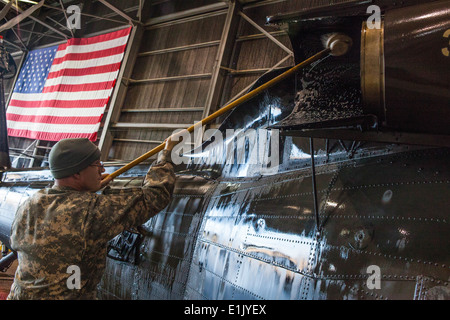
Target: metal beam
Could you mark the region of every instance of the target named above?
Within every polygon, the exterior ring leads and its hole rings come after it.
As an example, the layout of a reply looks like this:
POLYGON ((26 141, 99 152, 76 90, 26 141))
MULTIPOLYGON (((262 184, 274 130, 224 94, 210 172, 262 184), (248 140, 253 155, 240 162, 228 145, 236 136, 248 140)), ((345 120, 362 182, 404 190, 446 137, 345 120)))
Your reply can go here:
POLYGON ((251 1, 251 3, 243 5, 244 9, 249 9, 261 6, 276 4, 282 2, 291 1, 289 0, 263 0, 259 1, 251 1))
POLYGON ((140 23, 142 23, 142 12, 144 4, 143 5, 143 0, 139 0, 139 6, 137 16, 139 20, 140 23))
POLYGON ((283 67, 277 68, 261 68, 255 69, 237 70, 224 67, 222 67, 220 68, 228 71, 230 75, 243 75, 254 74, 265 73, 269 71, 270 70, 271 71, 276 69, 280 69, 283 67))
POLYGON ((5 39, 3 39, 3 41, 4 43, 14 47, 20 50, 20 51, 24 51, 22 50, 25 49, 12 42, 5 39))
MULTIPOLYGON (((117 20, 110 18, 118 15, 114 12, 111 12, 111 13, 103 15, 102 17, 88 14, 83 14, 90 17, 95 18, 87 22, 86 24, 94 23, 98 20, 106 20, 123 24, 124 23, 126 23, 122 20, 117 20)), ((132 12, 139 8, 136 7, 131 7, 123 10, 125 11, 123 12, 132 12)), ((127 24, 131 24, 129 23, 127 22, 127 24)))
POLYGON ((143 28, 139 25, 132 26, 132 28, 124 56, 113 93, 109 105, 109 109, 107 113, 98 146, 102 153, 102 161, 106 160, 111 146, 113 137, 109 131, 109 126, 119 118, 121 108, 127 92, 127 87, 122 82, 123 77, 130 77, 135 63, 143 34, 143 28))
POLYGON ((14 29, 12 26, 11 30, 14 34, 22 46, 25 51, 29 51, 29 49, 24 43, 21 38, 14 29))
MULTIPOLYGON (((22 28, 21 27, 20 32, 24 32, 33 34, 41 36, 51 37, 52 38, 61 39, 61 37, 53 35, 46 33, 45 33, 34 31, 29 30, 22 28)), ((31 34, 28 38, 27 43, 28 44, 31 37, 31 34)), ((50 20, 52 19, 50 18, 49 18, 50 20)))
MULTIPOLYGON (((41 20, 31 15, 30 14, 29 18, 35 21, 45 27, 62 36, 66 39, 68 39, 68 36, 62 32, 49 25, 41 20)), ((18 7, 14 5, 13 8, 20 13, 24 12, 23 10, 18 7)), ((8 2, 4 0, 0 0, 0 2, 5 3, 3 4, 8 4, 8 2)))
POLYGON ((216 40, 207 42, 200 43, 187 45, 183 46, 168 48, 163 49, 144 52, 138 54, 139 57, 153 55, 175 52, 194 49, 202 48, 212 46, 218 45, 220 44, 220 40, 216 40))
POLYGON ((222 32, 220 43, 216 56, 213 68, 212 76, 205 103, 205 107, 203 113, 202 118, 206 118, 214 106, 218 104, 219 98, 223 88, 224 81, 223 77, 220 77, 220 72, 222 64, 228 65, 231 57, 231 48, 233 47, 234 41, 237 31, 237 16, 238 8, 236 2, 229 2, 227 14, 222 32))
POLYGON ((140 24, 140 22, 131 18, 123 11, 117 8, 105 0, 97 0, 113 11, 124 18, 131 24, 140 24))
POLYGON ((288 48, 274 37, 267 31, 261 27, 247 16, 242 12, 239 12, 239 15, 243 18, 253 26, 265 35, 271 40, 285 51, 291 55, 293 56, 293 52, 292 50, 288 48))
POLYGON ((151 140, 134 139, 122 138, 114 138, 113 141, 122 142, 126 142, 143 143, 158 144, 158 145, 164 142, 165 141, 151 140))
MULTIPOLYGON (((59 0, 61 7, 63 10, 63 12, 66 22, 68 21, 67 13, 65 8, 64 7, 62 0, 59 0)), ((69 30, 72 36, 72 38, 74 37, 74 33, 72 29, 68 28, 66 27, 68 26, 64 26, 65 28, 69 30)))
MULTIPOLYGON (((124 23, 126 23, 122 20, 117 20, 109 18, 108 16, 113 16, 117 15, 113 13, 105 15, 106 16, 99 16, 91 14, 80 12, 80 15, 83 16, 94 18, 93 20, 105 20, 123 24, 124 23)), ((44 4, 43 6, 47 8, 55 10, 60 12, 64 11, 64 10, 58 7, 56 7, 44 4)), ((91 21, 87 22, 90 23, 90 22, 91 21)))
POLYGON ((18 24, 25 19, 30 16, 36 11, 40 8, 41 8, 44 3, 44 0, 43 0, 37 4, 32 6, 18 15, 8 21, 1 26, 0 27, 0 32, 9 29, 18 24))
POLYGON ((160 82, 175 81, 180 80, 193 79, 206 78, 211 77, 212 73, 203 73, 205 74, 184 75, 168 77, 156 78, 145 79, 141 79, 135 80, 137 79, 124 78, 124 80, 128 80, 130 85, 131 84, 152 83, 156 82, 160 82))
MULTIPOLYGON (((49 16, 46 17, 46 18, 62 28, 69 31, 69 33, 70 31, 73 38, 74 36, 72 30, 70 29, 65 25, 64 25, 61 23, 57 21, 49 16)), ((67 22, 67 18, 65 18, 66 20, 67 22)), ((48 36, 47 34, 46 36, 48 36)))
POLYGON ((172 130, 179 129, 187 128, 193 125, 191 124, 185 124, 163 123, 128 123, 121 122, 110 125, 112 128, 116 128, 143 129, 174 129, 172 130))
POLYGON ((203 17, 199 15, 206 14, 210 15, 212 11, 214 15, 215 14, 222 14, 227 11, 214 12, 228 7, 227 3, 223 2, 219 2, 217 3, 179 12, 151 19, 145 23, 144 27, 152 27, 156 25, 160 26, 164 26, 164 23, 168 23, 172 24, 176 20, 178 20, 174 23, 181 23, 186 22, 194 16, 196 16, 192 19, 197 19, 203 17))
POLYGON ((6 17, 7 14, 12 5, 12 1, 10 1, 10 2, 6 4, 4 8, 0 11, 0 20, 1 20, 6 17))
POLYGON ((144 109, 122 109, 121 112, 123 113, 127 112, 128 113, 136 113, 155 112, 200 112, 204 110, 204 108, 187 107, 185 108, 164 108, 144 109))
MULTIPOLYGON (((151 140, 134 139, 124 138, 115 138, 112 140, 119 142, 126 142, 143 143, 158 144, 158 145, 164 142, 165 141, 151 140)), ((194 145, 194 142, 190 142, 188 143, 185 144, 194 145)))
MULTIPOLYGON (((236 38, 236 42, 246 41, 251 40, 261 39, 267 37, 266 35, 262 33, 257 33, 259 34, 253 34, 240 36, 236 38)), ((275 31, 269 32, 268 33, 274 37, 283 36, 287 36, 287 35, 286 31, 280 30, 279 31, 275 31)))
MULTIPOLYGON (((240 92, 228 101, 225 105, 228 104, 234 100, 238 98, 248 91, 258 80, 257 78, 256 80, 246 87, 240 92)), ((282 59, 268 70, 263 74, 263 75, 272 71, 276 69, 283 63, 292 57, 291 56, 290 54, 282 59)))

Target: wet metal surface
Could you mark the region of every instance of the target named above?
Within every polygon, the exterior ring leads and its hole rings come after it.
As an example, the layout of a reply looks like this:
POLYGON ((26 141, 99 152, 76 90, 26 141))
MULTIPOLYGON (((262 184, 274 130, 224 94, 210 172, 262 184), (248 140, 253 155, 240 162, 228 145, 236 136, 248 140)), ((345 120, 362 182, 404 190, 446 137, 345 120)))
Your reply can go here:
MULTIPOLYGON (((185 290, 199 226, 205 197, 210 191, 213 183, 201 178, 190 176, 184 176, 178 181, 172 202, 164 211, 137 229, 144 237, 136 249, 138 253, 137 262, 118 263, 113 259, 108 259, 108 266, 103 279, 100 292, 103 298, 137 299, 183 299, 183 294, 185 290)), ((139 185, 143 178, 133 180, 134 185, 139 185)))
POLYGON ((206 297, 217 299, 418 299, 416 285, 426 279, 427 290, 448 292, 449 258, 446 249, 449 243, 448 209, 444 201, 437 200, 449 195, 448 170, 438 176, 431 172, 433 167, 443 167, 450 155, 446 151, 427 151, 369 160, 363 165, 350 161, 339 168, 321 165, 318 180, 323 231, 317 236, 312 202, 311 179, 300 172, 262 179, 257 182, 234 183, 238 185, 233 193, 224 192, 229 183, 223 181, 216 189, 204 218, 194 261, 200 268, 191 268, 187 297, 191 299, 206 297), (382 289, 369 290, 366 283, 370 274, 367 270, 372 264, 381 267, 382 289), (432 153, 438 157, 437 161, 428 161, 432 153), (422 172, 419 176, 417 171, 423 165, 422 172), (435 203, 431 209, 429 202, 435 203))
POLYGON ((4 174, 0 187, 0 241, 7 245, 9 244, 9 237, 10 237, 12 221, 19 205, 30 196, 39 190, 49 185, 53 184, 49 170, 33 170, 35 171, 17 172, 11 171, 4 174))
POLYGON ((449 58, 450 7, 448 1, 438 1, 388 12, 385 18, 385 57, 386 87, 386 118, 388 126, 415 132, 427 132, 450 133, 450 111, 449 58))

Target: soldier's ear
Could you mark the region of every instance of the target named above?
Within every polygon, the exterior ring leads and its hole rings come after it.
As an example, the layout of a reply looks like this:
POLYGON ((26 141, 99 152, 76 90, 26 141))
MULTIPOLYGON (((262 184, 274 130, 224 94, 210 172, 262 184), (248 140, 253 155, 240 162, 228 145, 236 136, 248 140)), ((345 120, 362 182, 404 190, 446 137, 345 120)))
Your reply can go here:
POLYGON ((74 174, 73 173, 72 177, 77 180, 79 180, 81 178, 81 174, 79 172, 74 174))

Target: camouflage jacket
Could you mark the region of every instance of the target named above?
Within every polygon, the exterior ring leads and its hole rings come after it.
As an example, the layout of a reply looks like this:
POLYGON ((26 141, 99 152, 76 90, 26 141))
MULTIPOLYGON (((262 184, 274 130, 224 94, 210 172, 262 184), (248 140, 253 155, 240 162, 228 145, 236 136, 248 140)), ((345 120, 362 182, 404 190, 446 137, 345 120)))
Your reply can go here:
POLYGON ((107 243, 125 229, 141 225, 168 205, 174 188, 175 176, 172 163, 167 161, 169 156, 168 151, 164 151, 161 161, 151 166, 144 180, 143 186, 139 188, 113 189, 108 187, 101 193, 82 192, 69 188, 56 186, 38 191, 18 209, 12 226, 11 241, 12 250, 17 251, 19 263, 8 299, 96 299, 96 286, 100 281, 105 268, 107 243), (79 276, 78 286, 69 277, 76 276, 77 272, 79 276))

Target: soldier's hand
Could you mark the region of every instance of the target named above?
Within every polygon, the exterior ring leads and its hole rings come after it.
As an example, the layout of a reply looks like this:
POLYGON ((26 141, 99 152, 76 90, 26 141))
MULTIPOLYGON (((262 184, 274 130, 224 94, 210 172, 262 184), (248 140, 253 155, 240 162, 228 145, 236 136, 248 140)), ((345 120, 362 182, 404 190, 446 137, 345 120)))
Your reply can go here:
POLYGON ((170 136, 170 137, 165 140, 165 149, 169 151, 173 151, 172 150, 177 144, 181 142, 181 137, 184 135, 189 135, 189 131, 186 129, 184 129, 170 136))

